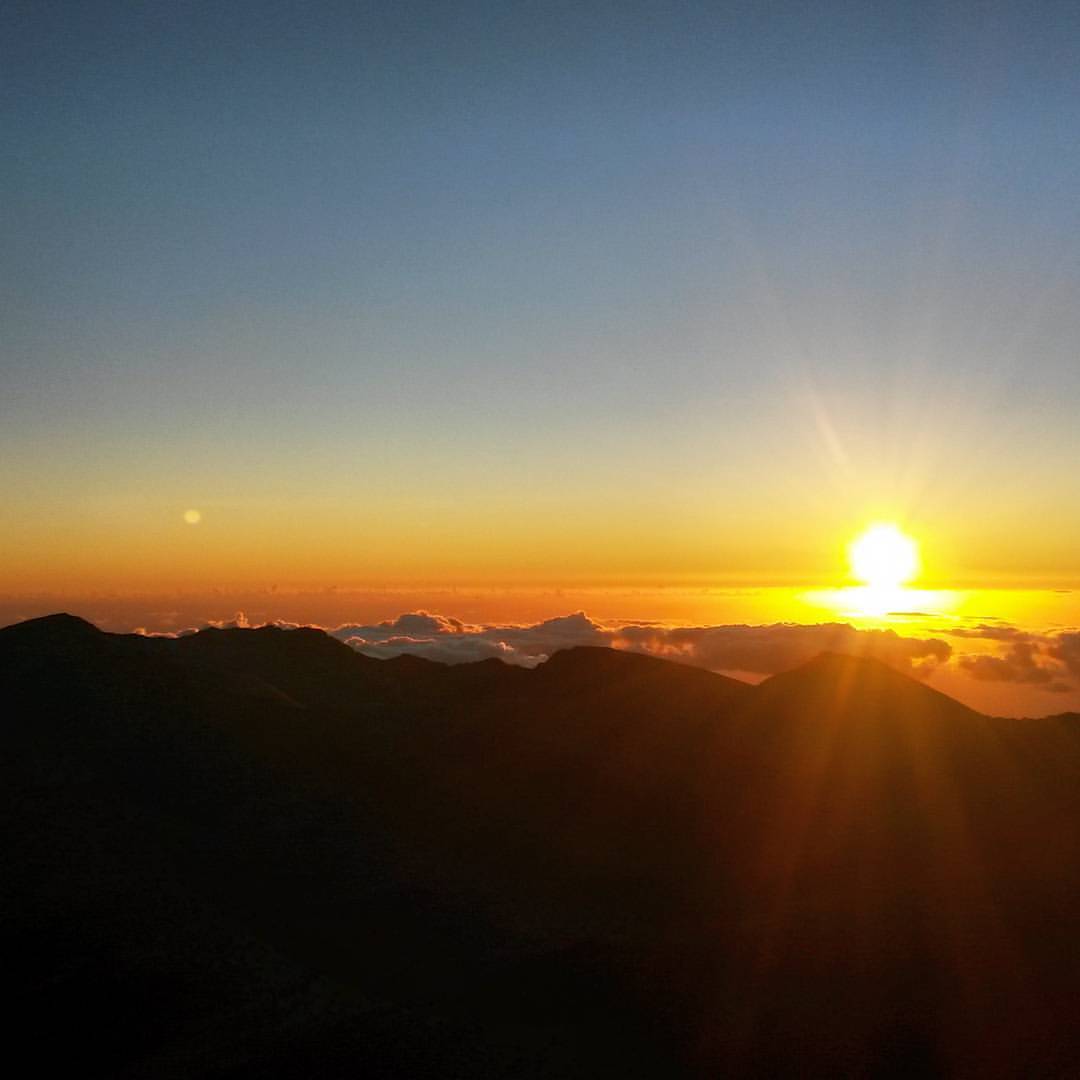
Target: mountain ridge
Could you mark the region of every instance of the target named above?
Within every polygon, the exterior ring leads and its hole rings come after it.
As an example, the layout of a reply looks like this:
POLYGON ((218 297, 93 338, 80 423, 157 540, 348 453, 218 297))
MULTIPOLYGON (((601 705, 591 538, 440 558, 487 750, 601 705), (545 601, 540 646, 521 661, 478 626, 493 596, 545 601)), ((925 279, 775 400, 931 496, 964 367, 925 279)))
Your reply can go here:
POLYGON ((370 660, 319 631, 225 629, 176 639, 107 634, 69 615, 0 629, 0 699, 7 704, 0 823, 8 861, 2 943, 19 1000, 10 1028, 45 1066, 71 1071, 62 1047, 73 1046, 81 1075, 251 1080, 256 1077, 444 1075, 506 1077, 999 1076, 1076 1074, 1080 1056, 1071 1003, 1079 997, 1080 727, 1065 720, 1007 721, 981 715, 872 659, 826 655, 754 687, 692 667, 610 649, 568 650, 536 668, 370 660))
POLYGON ((701 685, 725 686, 732 694, 773 693, 792 678, 839 677, 853 669, 880 676, 886 673, 954 702, 960 709, 969 707, 876 658, 827 650, 794 667, 767 677, 756 685, 707 669, 631 650, 580 645, 558 650, 534 669, 521 669, 496 657, 456 664, 405 655, 384 661, 362 655, 317 627, 282 628, 275 626, 228 628, 208 627, 180 636, 113 633, 101 630, 87 620, 64 612, 23 621, 0 629, 0 635, 46 640, 49 634, 64 640, 92 641, 94 634, 116 642, 153 642, 150 648, 173 649, 177 656, 200 660, 209 667, 233 667, 247 659, 270 675, 276 661, 291 651, 298 654, 301 641, 308 647, 307 663, 316 649, 321 650, 325 674, 364 667, 372 675, 383 664, 385 672, 425 672, 457 670, 456 682, 469 682, 474 674, 505 669, 543 672, 542 679, 553 679, 554 673, 575 682, 592 677, 633 676, 664 673, 675 678, 674 671, 696 673, 684 677, 701 685), (263 650, 239 647, 241 643, 254 645, 258 643, 280 645, 263 650))

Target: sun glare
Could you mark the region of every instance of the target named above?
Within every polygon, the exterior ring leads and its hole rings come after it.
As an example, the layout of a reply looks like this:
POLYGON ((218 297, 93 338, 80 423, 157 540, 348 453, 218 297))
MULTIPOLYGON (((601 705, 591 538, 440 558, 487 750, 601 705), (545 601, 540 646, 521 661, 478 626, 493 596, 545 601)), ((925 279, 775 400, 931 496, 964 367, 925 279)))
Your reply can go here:
POLYGON ((849 560, 853 576, 873 590, 893 590, 898 589, 914 578, 919 569, 919 555, 917 542, 906 535, 894 524, 875 524, 866 529, 849 547, 849 560))
POLYGON ((893 523, 879 522, 869 526, 850 543, 847 550, 850 575, 860 584, 803 594, 803 600, 813 606, 827 608, 846 617, 873 623, 888 623, 898 619, 929 618, 954 609, 959 601, 958 595, 949 591, 917 589, 908 586, 921 572, 921 562, 918 542, 893 523))

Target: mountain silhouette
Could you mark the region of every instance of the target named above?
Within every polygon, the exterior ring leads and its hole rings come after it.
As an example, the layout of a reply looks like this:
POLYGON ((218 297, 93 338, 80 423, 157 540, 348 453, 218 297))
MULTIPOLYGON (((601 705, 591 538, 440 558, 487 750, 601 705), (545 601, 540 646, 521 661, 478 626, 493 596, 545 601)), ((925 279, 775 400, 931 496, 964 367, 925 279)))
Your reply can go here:
POLYGON ((12 1052, 31 1052, 37 1069, 110 1077, 204 1077, 991 1076, 1074 1075, 1080 1070, 1076 1009, 1080 994, 1080 725, 1074 715, 1013 721, 983 716, 874 660, 828 653, 755 686, 656 658, 599 648, 569 648, 531 671, 492 660, 452 667, 414 658, 370 660, 315 629, 208 630, 177 639, 105 634, 75 616, 57 615, 0 629, 0 698, 7 708, 0 815, 6 847, 4 953, 17 1006, 9 1012, 12 1052))

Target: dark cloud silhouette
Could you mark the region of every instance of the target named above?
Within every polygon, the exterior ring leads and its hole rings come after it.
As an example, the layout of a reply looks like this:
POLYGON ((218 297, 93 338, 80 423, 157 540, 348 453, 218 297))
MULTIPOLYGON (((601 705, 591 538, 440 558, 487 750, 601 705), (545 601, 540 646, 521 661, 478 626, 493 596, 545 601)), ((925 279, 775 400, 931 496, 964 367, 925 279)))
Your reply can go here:
POLYGON ((998 642, 1008 646, 1003 653, 970 653, 957 656, 957 666, 978 681, 1024 684, 1055 692, 1065 692, 1074 688, 1067 680, 1069 676, 1080 677, 1080 632, 1069 631, 1041 634, 1006 625, 995 626, 984 623, 971 628, 955 627, 946 631, 950 636, 998 642))
POLYGON ((1080 631, 1065 631, 1057 634, 1050 649, 1051 655, 1065 666, 1072 676, 1080 680, 1080 631))
POLYGON ((1060 669, 1058 665, 1042 662, 1047 653, 1035 642, 1019 640, 1012 643, 1004 656, 977 654, 960 656, 957 664, 974 678, 983 681, 1019 683, 1041 686, 1045 689, 1058 692, 1068 691, 1071 687, 1059 679, 1060 669))
POLYGON ((996 626, 983 623, 973 627, 954 627, 946 629, 944 633, 955 637, 1001 641, 1029 641, 1038 636, 1008 625, 996 626))

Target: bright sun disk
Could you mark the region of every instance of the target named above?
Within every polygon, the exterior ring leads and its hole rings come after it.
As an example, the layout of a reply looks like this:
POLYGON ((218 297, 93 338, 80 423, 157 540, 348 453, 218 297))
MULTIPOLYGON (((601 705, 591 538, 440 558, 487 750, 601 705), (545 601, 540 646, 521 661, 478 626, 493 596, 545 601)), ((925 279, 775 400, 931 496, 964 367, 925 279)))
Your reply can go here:
POLYGON ((916 576, 919 568, 918 542, 905 534, 895 524, 875 524, 866 529, 849 547, 849 558, 852 572, 855 577, 874 590, 896 590, 916 576))

